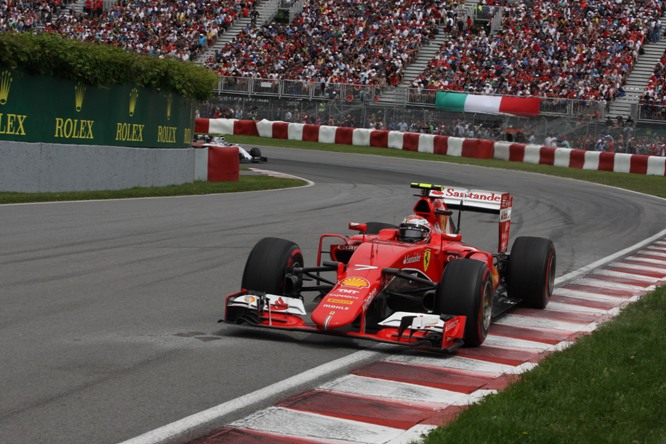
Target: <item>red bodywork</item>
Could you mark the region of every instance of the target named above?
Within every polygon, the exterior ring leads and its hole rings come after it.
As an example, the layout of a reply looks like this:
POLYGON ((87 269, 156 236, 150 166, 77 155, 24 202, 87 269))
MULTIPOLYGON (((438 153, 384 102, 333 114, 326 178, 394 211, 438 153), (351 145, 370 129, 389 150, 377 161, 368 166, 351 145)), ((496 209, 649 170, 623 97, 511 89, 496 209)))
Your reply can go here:
MULTIPOLYGON (((450 219, 451 213, 446 205, 447 197, 456 200, 455 189, 431 190, 420 197, 413 209, 414 214, 424 217, 430 222, 432 229, 429 241, 413 243, 401 242, 398 238, 398 228, 385 228, 374 234, 366 234, 367 224, 350 222, 349 228, 360 232, 356 235, 324 234, 320 237, 317 261, 317 268, 329 261, 336 263, 338 269, 333 269, 336 283, 321 299, 308 316, 287 313, 287 298, 280 298, 261 310, 257 326, 332 334, 402 344, 416 344, 432 337, 432 329, 404 328, 400 326, 388 326, 367 332, 369 308, 394 278, 386 269, 401 270, 430 281, 435 285, 439 282, 445 267, 450 261, 462 258, 470 258, 484 262, 492 272, 493 290, 497 289, 499 282, 499 274, 492 254, 463 243, 461 235, 454 232, 450 219)), ((440 316, 443 323, 440 343, 436 344, 440 349, 451 350, 460 345, 464 332, 465 316, 440 316)), ((500 215, 499 252, 506 252, 509 233, 511 198, 507 193, 493 194, 488 198, 498 201, 493 203, 500 215), (509 212, 503 216, 502 209, 509 212)), ((423 307, 420 314, 426 325, 432 322, 434 314, 428 314, 428 307, 423 307)), ((231 302, 245 291, 227 296, 227 311, 231 302)), ((418 324, 417 319, 411 326, 418 324)))

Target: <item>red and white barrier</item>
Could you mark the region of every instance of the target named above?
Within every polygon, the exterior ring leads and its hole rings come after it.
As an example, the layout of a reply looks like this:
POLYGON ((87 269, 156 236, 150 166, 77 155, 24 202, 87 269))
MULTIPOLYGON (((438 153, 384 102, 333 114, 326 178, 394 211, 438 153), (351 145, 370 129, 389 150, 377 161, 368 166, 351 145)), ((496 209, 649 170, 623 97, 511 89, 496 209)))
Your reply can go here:
POLYGON ((536 145, 415 133, 404 133, 397 131, 342 127, 262 120, 213 119, 197 118, 195 124, 195 134, 250 135, 271 138, 396 149, 461 157, 486 159, 491 158, 516 162, 550 165, 569 168, 649 175, 666 176, 666 157, 590 151, 575 149, 549 147, 536 145))

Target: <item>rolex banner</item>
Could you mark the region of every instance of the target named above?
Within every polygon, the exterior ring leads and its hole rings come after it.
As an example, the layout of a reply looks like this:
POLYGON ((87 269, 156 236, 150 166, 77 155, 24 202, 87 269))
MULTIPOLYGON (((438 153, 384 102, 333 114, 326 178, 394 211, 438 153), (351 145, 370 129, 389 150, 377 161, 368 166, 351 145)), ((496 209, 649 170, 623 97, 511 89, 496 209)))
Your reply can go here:
POLYGON ((133 85, 112 85, 104 87, 93 87, 72 81, 54 77, 32 76, 21 70, 6 70, 0 70, 0 140, 134 147, 182 148, 191 146, 194 121, 194 99, 186 98, 170 92, 162 92, 133 85))

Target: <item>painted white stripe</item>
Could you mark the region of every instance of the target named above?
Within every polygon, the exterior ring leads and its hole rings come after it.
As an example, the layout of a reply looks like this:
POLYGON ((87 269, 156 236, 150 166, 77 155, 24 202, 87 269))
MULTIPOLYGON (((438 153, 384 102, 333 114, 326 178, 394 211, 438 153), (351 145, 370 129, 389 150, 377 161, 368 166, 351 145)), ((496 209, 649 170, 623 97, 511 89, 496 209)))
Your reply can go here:
POLYGON ((462 393, 413 384, 366 377, 354 375, 348 375, 327 383, 319 387, 319 389, 345 393, 369 397, 390 399, 424 403, 448 404, 452 404, 460 400, 466 396, 462 393))
POLYGON ((627 258, 627 259, 653 264, 657 267, 658 270, 663 270, 666 265, 666 260, 662 260, 650 258, 640 257, 636 256, 632 256, 627 258))
MULTIPOLYGON (((614 266, 618 267, 627 268, 633 270, 650 272, 661 273, 666 273, 666 261, 662 261, 664 266, 656 266, 659 264, 655 264, 655 266, 651 266, 624 262, 615 262, 610 264, 610 266, 614 266)), ((659 260, 654 262, 660 262, 659 260)))
POLYGON ((586 151, 584 154, 584 158, 583 169, 588 170, 599 170, 599 164, 600 152, 586 151))
POLYGON ((630 279, 647 283, 651 283, 657 281, 658 279, 648 276, 639 275, 631 273, 612 270, 601 269, 595 272, 596 275, 600 275, 605 276, 621 278, 630 279))
POLYGON ((524 363, 518 366, 514 366, 468 358, 456 356, 445 356, 434 358, 423 356, 394 355, 387 358, 383 361, 419 365, 433 367, 444 369, 452 369, 472 372, 475 373, 487 373, 491 376, 498 376, 504 374, 520 374, 533 368, 537 365, 530 363, 524 363))
POLYGON ((654 256, 663 257, 666 261, 666 252, 665 252, 661 249, 650 247, 647 248, 641 251, 641 253, 649 254, 654 256))
POLYGON ((464 138, 452 137, 447 138, 447 155, 451 156, 460 157, 462 156, 462 150, 463 146, 464 138))
POLYGON ((319 133, 318 137, 319 143, 328 143, 333 144, 335 143, 335 139, 337 127, 333 126, 323 125, 319 127, 319 133))
POLYGON ((666 157, 649 156, 648 158, 647 175, 655 175, 662 176, 666 175, 666 157))
POLYGON ((494 145, 494 156, 493 154, 494 159, 503 160, 508 161, 510 157, 510 147, 513 142, 495 142, 494 145))
POLYGON ((209 128, 208 130, 209 134, 222 134, 224 135, 229 134, 233 134, 234 128, 234 122, 238 119, 209 119, 209 128))
POLYGON ((543 318, 536 316, 530 316, 518 315, 509 313, 498 319, 497 324, 519 327, 536 328, 576 332, 584 329, 584 325, 575 323, 543 318))
POLYGON ((370 137, 373 130, 369 129, 362 128, 353 130, 352 135, 352 144, 355 146, 370 146, 370 137))
POLYGON ((645 287, 618 283, 610 281, 600 279, 592 278, 583 278, 575 282, 584 285, 593 286, 598 288, 602 291, 603 289, 620 290, 624 290, 634 292, 644 291, 645 287))
POLYGON ((547 310, 566 312, 580 312, 598 314, 602 314, 607 313, 608 310, 572 304, 570 304, 550 301, 546 309, 547 310))
POLYGON ((302 141, 303 139, 303 134, 304 124, 300 123, 289 123, 288 128, 288 135, 287 133, 288 140, 293 140, 302 141))
POLYGON ((570 164, 570 156, 573 149, 563 148, 557 148, 555 151, 554 162, 554 166, 568 168, 570 164))
POLYGON ((489 334, 484 341, 483 345, 502 347, 507 348, 535 350, 533 351, 539 352, 544 351, 552 347, 552 345, 545 343, 497 335, 489 334))
POLYGON ((541 145, 526 145, 524 152, 524 156, 523 163, 538 164, 540 161, 541 145))
POLYGON ((293 436, 323 440, 328 443, 348 442, 376 444, 384 443, 402 434, 404 430, 379 425, 294 410, 278 407, 270 407, 230 424, 234 427, 242 428, 288 436, 293 436))
POLYGON ((260 137, 272 138, 273 136, 273 122, 272 122, 265 119, 256 123, 257 132, 260 137))
POLYGON ((613 172, 620 173, 629 173, 630 171, 632 154, 622 153, 615 153, 614 157, 613 172))
POLYGON ((418 142, 418 152, 431 154, 434 153, 434 145, 435 135, 427 134, 420 134, 418 142))
POLYGON ((403 145, 404 133, 397 131, 390 131, 388 134, 388 148, 403 150, 403 145))
POLYGON ((593 301, 613 303, 614 304, 620 304, 626 301, 628 299, 625 297, 619 297, 615 296, 592 293, 580 290, 575 290, 563 288, 555 290, 554 295, 556 295, 593 301))

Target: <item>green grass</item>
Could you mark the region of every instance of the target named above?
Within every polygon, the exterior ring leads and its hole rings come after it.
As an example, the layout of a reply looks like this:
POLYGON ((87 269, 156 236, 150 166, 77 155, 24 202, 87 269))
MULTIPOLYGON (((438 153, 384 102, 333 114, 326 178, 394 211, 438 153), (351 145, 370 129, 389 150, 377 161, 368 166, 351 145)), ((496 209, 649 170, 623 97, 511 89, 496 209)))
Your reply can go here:
POLYGON ((626 308, 618 317, 604 324, 593 334, 580 339, 570 348, 543 359, 535 369, 523 375, 521 381, 463 411, 455 421, 430 433, 424 444, 455 443, 542 443, 666 443, 666 423, 664 416, 666 401, 666 287, 662 287, 626 308))

